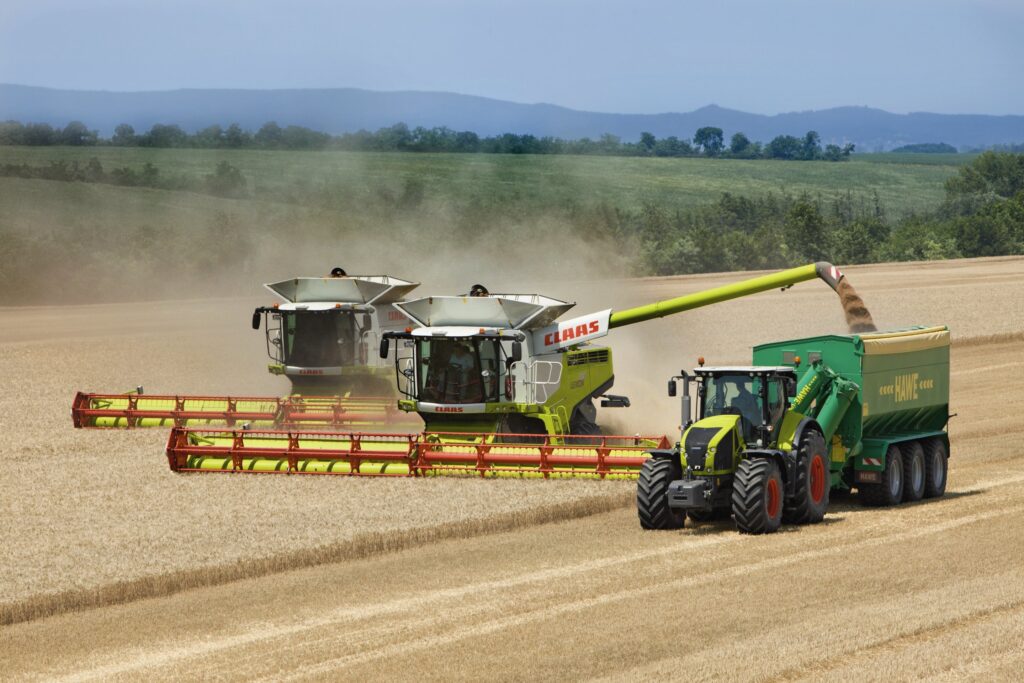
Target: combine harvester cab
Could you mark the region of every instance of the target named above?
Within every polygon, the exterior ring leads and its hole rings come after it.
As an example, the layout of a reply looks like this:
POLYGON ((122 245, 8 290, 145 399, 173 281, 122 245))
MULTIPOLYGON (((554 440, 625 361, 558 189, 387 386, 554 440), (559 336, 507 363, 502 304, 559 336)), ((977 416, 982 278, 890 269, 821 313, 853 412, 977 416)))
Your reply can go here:
POLYGON ((754 347, 752 367, 701 367, 670 379, 669 394, 674 396, 677 381, 683 381, 683 434, 674 449, 655 451, 643 467, 638 484, 637 505, 641 526, 650 529, 682 528, 687 516, 696 521, 733 517, 739 530, 748 533, 774 532, 783 523, 819 523, 828 509, 830 490, 856 488, 864 504, 891 505, 944 495, 950 444, 946 428, 949 417, 949 332, 945 326, 873 333, 823 336, 764 344, 754 347), (695 384, 697 400, 693 407, 690 386, 695 384))
POLYGON ((409 326, 413 322, 395 305, 419 284, 388 276, 345 276, 318 278, 295 278, 265 285, 267 289, 282 299, 283 303, 255 309, 252 322, 254 330, 264 326, 268 354, 273 362, 267 367, 271 373, 287 377, 293 385, 293 394, 391 397, 395 395, 390 362, 377 357, 376 351, 382 334, 409 326))
POLYGON ((820 277, 838 291, 843 274, 829 264, 818 263, 619 312, 608 310, 558 321, 574 304, 535 294, 502 294, 479 296, 435 296, 395 305, 419 326, 383 333, 378 356, 395 362, 402 411, 418 414, 426 424, 425 432, 413 439, 381 434, 325 434, 181 430, 172 435, 167 451, 173 470, 205 469, 342 472, 348 474, 427 474, 441 472, 465 472, 482 475, 587 476, 637 476, 646 457, 644 449, 668 447, 664 437, 610 436, 602 434, 596 422, 595 398, 605 407, 628 407, 629 399, 609 394, 614 378, 611 349, 592 343, 616 328, 820 277))
POLYGON ((296 278, 264 285, 283 302, 255 309, 251 320, 254 330, 264 326, 271 373, 287 377, 292 383, 291 395, 283 397, 148 395, 141 389, 126 394, 77 393, 72 405, 73 424, 77 427, 243 426, 322 429, 326 427, 372 429, 395 425, 419 428, 422 422, 397 409, 391 363, 377 357, 376 351, 381 335, 390 330, 403 329, 412 322, 394 305, 419 284, 384 275, 307 278, 296 278))

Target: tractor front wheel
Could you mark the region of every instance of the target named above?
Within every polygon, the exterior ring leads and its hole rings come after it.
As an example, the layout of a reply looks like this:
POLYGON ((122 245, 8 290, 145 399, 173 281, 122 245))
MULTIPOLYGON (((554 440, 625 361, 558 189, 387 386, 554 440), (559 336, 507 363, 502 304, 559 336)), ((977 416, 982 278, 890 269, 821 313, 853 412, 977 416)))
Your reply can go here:
POLYGON ((776 532, 781 525, 784 493, 784 486, 778 465, 772 460, 764 458, 749 458, 741 462, 734 477, 732 497, 732 509, 738 530, 742 533, 759 534, 776 532))
POLYGON ((641 527, 645 529, 658 530, 680 529, 684 526, 686 514, 684 510, 674 510, 668 506, 668 493, 669 483, 682 477, 681 469, 678 463, 672 459, 651 457, 643 463, 639 476, 637 488, 637 509, 641 527))
POLYGON ((796 471, 795 492, 792 503, 783 512, 784 519, 787 523, 802 524, 818 523, 823 519, 829 505, 831 482, 830 463, 825 454, 825 439, 815 431, 807 434, 804 438, 799 451, 796 471))

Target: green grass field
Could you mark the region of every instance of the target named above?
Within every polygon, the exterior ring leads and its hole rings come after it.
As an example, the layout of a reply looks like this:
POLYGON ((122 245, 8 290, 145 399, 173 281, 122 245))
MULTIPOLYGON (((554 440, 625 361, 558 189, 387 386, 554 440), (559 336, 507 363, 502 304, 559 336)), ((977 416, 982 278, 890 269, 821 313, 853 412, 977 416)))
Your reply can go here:
POLYGON ((943 199, 943 182, 968 160, 970 155, 865 155, 842 163, 751 160, 680 159, 603 157, 263 151, 247 150, 169 150, 130 148, 0 147, 0 163, 40 165, 59 160, 84 162, 96 156, 108 171, 121 165, 138 169, 147 161, 157 166, 162 174, 198 177, 211 173, 217 162, 226 161, 241 170, 254 194, 280 197, 296 191, 336 192, 357 201, 362 193, 389 188, 398 192, 411 179, 422 184, 426 196, 436 200, 487 205, 522 204, 544 207, 572 202, 584 205, 601 202, 629 210, 651 203, 675 210, 713 201, 725 192, 746 196, 779 193, 799 194, 806 192, 826 198, 847 193, 869 196, 877 192, 880 203, 893 217, 932 209, 943 199))
MULTIPOLYGON (((652 256, 615 234, 622 213, 637 215, 651 205, 671 214, 716 202, 726 192, 751 198, 808 193, 825 201, 849 193, 860 207, 874 207, 875 197, 890 219, 935 210, 944 198, 944 180, 955 173, 963 159, 895 160, 881 154, 839 163, 597 157, 319 152, 0 147, 0 163, 46 167, 50 162, 99 160, 107 173, 125 165, 137 171, 147 162, 157 166, 161 179, 184 178, 201 181, 223 160, 240 169, 248 185, 244 198, 232 199, 189 191, 0 176, 0 286, 14 303, 120 300, 252 292, 252 283, 302 273, 311 275, 338 264, 374 272, 427 272, 439 287, 462 287, 469 271, 488 274, 491 286, 512 286, 573 268, 576 273, 649 274, 652 256)), ((681 271, 712 268, 702 262, 680 264, 681 271)), ((707 257, 721 269, 721 256, 707 257)), ((203 188, 200 181, 180 185, 203 188)))

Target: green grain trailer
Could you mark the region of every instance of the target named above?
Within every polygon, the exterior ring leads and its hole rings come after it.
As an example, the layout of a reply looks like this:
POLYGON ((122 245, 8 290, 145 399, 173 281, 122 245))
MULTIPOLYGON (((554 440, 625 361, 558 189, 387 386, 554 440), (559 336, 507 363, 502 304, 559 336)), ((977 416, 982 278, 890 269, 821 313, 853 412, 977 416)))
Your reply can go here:
POLYGON ((656 529, 681 528, 687 515, 699 521, 732 514, 740 531, 758 533, 775 531, 784 520, 794 523, 820 522, 827 509, 830 489, 856 489, 864 504, 890 505, 944 494, 950 441, 945 430, 949 415, 949 332, 945 326, 849 335, 830 335, 764 344, 754 347, 752 367, 702 367, 670 379, 670 395, 675 395, 676 380, 683 380, 683 435, 674 449, 653 452, 639 478, 637 504, 642 527, 656 529), (690 385, 697 390, 696 416, 692 416, 690 385))

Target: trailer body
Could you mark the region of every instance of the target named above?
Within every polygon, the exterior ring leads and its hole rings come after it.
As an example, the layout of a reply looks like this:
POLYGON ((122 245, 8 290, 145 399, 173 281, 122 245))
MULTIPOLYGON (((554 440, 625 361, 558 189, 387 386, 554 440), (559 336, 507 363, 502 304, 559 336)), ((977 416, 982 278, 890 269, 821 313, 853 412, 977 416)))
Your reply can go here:
POLYGON ((881 333, 821 336, 761 344, 753 348, 754 366, 792 366, 799 371, 796 358, 803 367, 820 361, 843 379, 856 384, 857 390, 834 432, 826 435, 834 485, 846 487, 860 483, 876 483, 885 468, 889 446, 934 437, 942 439, 948 448, 949 388, 950 334, 945 326, 911 328, 881 333))

